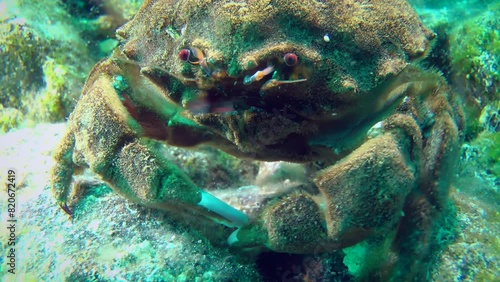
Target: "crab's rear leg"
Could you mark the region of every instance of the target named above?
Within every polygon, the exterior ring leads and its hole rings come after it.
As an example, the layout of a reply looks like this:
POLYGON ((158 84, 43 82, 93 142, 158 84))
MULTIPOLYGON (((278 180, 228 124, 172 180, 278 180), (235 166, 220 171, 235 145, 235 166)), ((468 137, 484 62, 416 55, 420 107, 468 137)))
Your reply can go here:
POLYGON ((459 150, 465 125, 465 117, 457 96, 447 86, 439 75, 435 80, 435 86, 429 90, 429 94, 417 97, 420 101, 416 100, 413 110, 421 128, 424 139, 423 145, 421 170, 418 187, 407 199, 404 209, 405 215, 400 223, 396 239, 393 246, 394 250, 400 254, 397 260, 393 260, 393 275, 391 279, 395 281, 406 281, 418 279, 423 280, 432 262, 432 256, 437 249, 444 247, 442 242, 437 242, 436 234, 451 227, 442 225, 446 222, 454 222, 454 215, 448 211, 452 205, 449 199, 449 192, 459 156, 459 150))
MULTIPOLYGON (((138 81, 130 83, 128 92, 119 93, 120 89, 115 80, 123 74, 122 69, 109 60, 102 62, 95 67, 88 79, 82 96, 68 122, 68 131, 55 155, 57 163, 53 171, 52 185, 55 196, 62 207, 66 205, 70 189, 71 177, 76 166, 87 166, 109 184, 116 192, 137 203, 154 208, 179 212, 191 211, 229 226, 240 226, 247 222, 247 216, 197 187, 178 167, 168 161, 163 153, 164 147, 157 139, 173 140, 175 134, 184 133, 189 137, 196 139, 195 135, 189 136, 191 131, 181 119, 174 120, 177 113, 172 110, 170 116, 131 104, 128 95, 133 96, 135 87, 145 90, 146 85, 132 85, 138 81)), ((157 104, 162 101, 160 95, 153 99, 157 104)), ((149 91, 155 91, 154 85, 150 85, 149 91)), ((170 107, 165 99, 165 104, 158 106, 170 107)))

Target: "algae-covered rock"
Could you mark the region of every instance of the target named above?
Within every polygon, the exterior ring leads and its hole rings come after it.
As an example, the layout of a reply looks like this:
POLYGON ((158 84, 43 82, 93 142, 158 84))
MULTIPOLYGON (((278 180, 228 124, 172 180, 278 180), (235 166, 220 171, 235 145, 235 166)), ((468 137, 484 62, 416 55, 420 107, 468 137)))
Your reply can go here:
POLYGON ((81 37, 88 42, 89 48, 92 55, 100 57, 108 55, 116 46, 118 42, 115 38, 115 30, 122 25, 128 20, 132 18, 139 8, 143 1, 141 0, 128 0, 124 1, 118 0, 109 0, 87 1, 69 0, 61 3, 69 15, 71 15, 73 24, 78 28, 81 37))
MULTIPOLYGON (((11 107, 22 113, 24 117, 23 121, 15 124, 4 124, 2 127, 4 131, 19 125, 37 123, 43 121, 61 121, 71 110, 93 60, 89 57, 85 42, 79 38, 69 24, 67 15, 57 6, 57 2, 47 3, 36 2, 31 4, 20 2, 11 2, 7 5, 4 17, 0 21, 0 45, 2 58, 0 67, 2 87, 0 102, 5 107, 11 107), (65 72, 57 71, 64 68, 65 72)), ((2 112, 2 119, 14 119, 10 112, 2 112)))
POLYGON ((18 127, 22 121, 24 117, 22 112, 17 109, 13 108, 4 108, 0 103, 0 133, 4 133, 8 131, 9 129, 18 127))
POLYGON ((472 18, 462 21, 457 22, 457 27, 450 32, 450 57, 452 72, 451 81, 466 99, 464 104, 470 120, 468 131, 474 131, 478 133, 486 126, 476 121, 484 107, 498 99, 500 92, 500 30, 500 4, 495 4, 491 4, 478 15, 472 18))
POLYGON ((19 107, 22 99, 16 93, 25 92, 39 88, 43 85, 43 76, 42 63, 47 45, 32 29, 17 23, 5 22, 0 22, 0 68, 1 72, 0 79, 0 84, 2 88, 0 92, 0 103, 5 107, 19 107))
MULTIPOLYGON (((478 166, 482 168, 482 177, 491 179, 492 183, 500 184, 500 146, 499 148, 500 140, 500 132, 494 132, 485 130, 478 134, 476 138, 469 143, 463 146, 463 152, 462 157, 464 164, 462 170, 471 174, 479 174, 472 169, 478 166)), ((495 188, 495 185, 491 186, 495 188)))
POLYGON ((258 169, 257 162, 239 159, 235 157, 209 147, 202 147, 197 150, 187 150, 174 147, 169 147, 167 158, 174 163, 196 183, 199 187, 205 187, 210 190, 218 190, 243 186, 253 181, 258 169))
POLYGON ((500 199, 500 195, 498 191, 493 193, 490 191, 483 194, 477 190, 488 184, 483 182, 480 178, 477 178, 470 183, 470 179, 457 184, 457 190, 452 190, 451 198, 457 210, 457 220, 456 227, 452 232, 448 234, 449 238, 448 246, 440 253, 435 264, 436 266, 430 275, 430 281, 496 281, 500 275, 500 240, 498 236, 500 229, 500 214, 498 211, 498 203, 500 199), (471 184, 476 190, 466 187, 471 184))
POLYGON ((481 14, 463 22, 451 33, 450 40, 456 43, 451 45, 451 62, 458 79, 464 79, 470 83, 470 89, 474 95, 484 95, 484 97, 476 97, 483 103, 491 100, 497 92, 500 81, 500 70, 498 63, 500 60, 500 4, 492 4, 481 14))

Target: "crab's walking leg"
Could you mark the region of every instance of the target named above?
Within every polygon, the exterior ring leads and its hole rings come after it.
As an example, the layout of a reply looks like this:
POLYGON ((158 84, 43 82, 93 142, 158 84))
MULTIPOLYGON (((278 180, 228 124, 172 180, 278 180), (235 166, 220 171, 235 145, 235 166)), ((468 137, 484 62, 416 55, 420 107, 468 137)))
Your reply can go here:
MULTIPOLYGON (((120 99, 120 95, 113 83, 113 79, 120 70, 105 60, 97 65, 87 82, 84 92, 68 122, 68 131, 55 155, 57 164, 52 175, 54 193, 61 206, 65 207, 70 188, 71 177, 75 166, 87 166, 109 184, 118 193, 133 201, 146 206, 179 212, 190 210, 205 216, 213 220, 229 226, 241 226, 247 222, 246 215, 199 188, 176 166, 168 161, 161 150, 165 150, 161 143, 149 137, 143 125, 132 116, 130 105, 124 105, 126 99, 120 99)), ((168 120, 157 119, 168 129, 168 120)), ((167 130, 164 138, 170 138, 172 133, 167 130)), ((154 128, 149 128, 150 133, 154 132, 154 128)))
MULTIPOLYGON (((233 233, 229 240, 230 244, 244 248, 264 246, 275 251, 297 253, 311 253, 338 250, 357 243, 373 235, 390 230, 394 231, 402 215, 402 211, 406 197, 416 185, 420 147, 418 135, 418 130, 395 129, 366 142, 344 159, 320 172, 314 181, 321 193, 317 195, 310 195, 304 192, 295 193, 274 202, 265 208, 261 218, 233 233)), ((408 123, 412 122, 410 117, 408 123)))
POLYGON ((423 132, 423 146, 421 170, 417 189, 411 193, 406 202, 404 209, 405 215, 402 219, 393 246, 394 251, 398 254, 397 259, 392 260, 392 274, 390 278, 395 281, 425 280, 432 261, 433 250, 445 247, 434 237, 441 229, 450 227, 442 226, 443 222, 453 221, 453 215, 445 212, 452 205, 448 198, 452 178, 458 162, 460 144, 465 123, 465 117, 457 97, 450 90, 440 77, 429 95, 416 102, 413 111, 420 120, 420 127, 423 132))

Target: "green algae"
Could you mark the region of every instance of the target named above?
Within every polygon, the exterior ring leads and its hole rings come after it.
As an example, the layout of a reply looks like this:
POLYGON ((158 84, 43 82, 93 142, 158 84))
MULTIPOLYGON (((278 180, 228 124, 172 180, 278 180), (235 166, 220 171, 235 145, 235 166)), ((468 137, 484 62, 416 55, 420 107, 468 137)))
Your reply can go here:
POLYGON ((0 103, 5 107, 18 107, 23 99, 16 93, 33 91, 43 85, 42 70, 43 52, 48 47, 42 38, 41 38, 31 29, 15 23, 0 22, 0 82, 2 86, 2 90, 0 93, 0 103))
POLYGON ((103 183, 98 184, 94 185, 90 183, 83 183, 78 189, 77 193, 72 200, 76 202, 73 213, 73 217, 77 219, 82 216, 88 213, 89 209, 93 208, 97 205, 99 205, 99 203, 103 197, 111 193, 112 193, 112 189, 107 185, 103 183))
POLYGON ((99 42, 98 45, 100 53, 104 55, 108 55, 117 47, 119 42, 115 39, 109 38, 99 42))
POLYGON ((374 242, 364 241, 355 245, 345 248, 342 250, 345 254, 343 262, 349 270, 349 273, 357 279, 357 281, 368 281, 368 276, 370 272, 378 268, 385 263, 388 258, 388 251, 390 248, 390 242, 387 240, 380 242, 374 242))
POLYGON ((113 87, 116 91, 120 97, 120 100, 124 100, 123 96, 121 94, 122 92, 126 92, 129 87, 129 86, 126 82, 123 76, 119 75, 115 76, 114 76, 112 84, 113 87))
POLYGON ((24 118, 24 116, 22 112, 14 108, 4 108, 0 103, 0 134, 8 132, 10 129, 19 127, 21 124, 24 118))
MULTIPOLYGON (((488 57, 498 58, 500 54, 500 38, 498 29, 500 13, 492 11, 478 17, 466 21, 453 37, 458 44, 452 46, 450 55, 454 66, 460 73, 470 74, 485 66, 489 63, 486 61, 488 57)), ((491 69, 493 75, 496 79, 500 78, 500 70, 491 69)), ((485 71, 491 70, 486 68, 485 71)))
POLYGON ((482 167, 489 173, 500 179, 500 101, 498 100, 485 106, 478 118, 474 120, 479 132, 474 140, 470 141, 470 145, 481 152, 477 160, 482 167))
POLYGON ((65 65, 60 65, 56 64, 54 60, 49 59, 44 63, 43 67, 46 83, 46 87, 42 93, 40 101, 40 107, 45 113, 46 117, 48 121, 56 121, 61 120, 64 116, 61 101, 62 97, 61 96, 65 90, 65 78, 69 71, 65 65))
POLYGON ((500 131, 492 133, 493 132, 488 132, 485 137, 486 138, 491 142, 491 145, 487 147, 485 152, 486 154, 486 158, 487 166, 491 172, 499 178, 500 178, 500 131))
POLYGON ((103 56, 107 55, 116 47, 117 41, 109 36, 113 35, 115 28, 133 15, 142 2, 137 0, 123 1, 106 1, 106 5, 97 9, 93 8, 87 10, 88 6, 79 1, 54 1, 42 0, 36 1, 16 0, 6 4, 0 18, 0 80, 3 90, 0 94, 0 131, 5 132, 20 126, 32 125, 42 122, 54 122, 63 121, 73 109, 87 75, 93 64, 103 56))
MULTIPOLYGON (((4 89, 0 98, 0 103, 6 108, 13 108, 21 112, 24 120, 30 123, 61 121, 69 114, 79 92, 78 88, 82 85, 90 66, 81 56, 85 56, 85 50, 75 50, 82 44, 73 44, 76 42, 66 42, 65 40, 53 39, 53 35, 49 37, 43 37, 47 35, 37 30, 34 25, 27 25, 20 21, 15 23, 1 23, 4 33, 0 37, 3 57, 1 69, 4 89)), ((3 127, 5 131, 18 126, 24 122, 8 123, 3 122, 3 127)), ((13 117, 8 117, 3 113, 3 119, 20 119, 13 117)))

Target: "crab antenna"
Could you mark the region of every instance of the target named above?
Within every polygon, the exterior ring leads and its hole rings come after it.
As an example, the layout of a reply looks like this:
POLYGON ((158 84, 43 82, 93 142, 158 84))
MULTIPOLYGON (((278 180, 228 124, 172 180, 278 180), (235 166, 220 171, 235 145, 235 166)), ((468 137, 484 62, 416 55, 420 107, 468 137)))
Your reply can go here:
POLYGON ((273 66, 269 66, 264 69, 260 71, 258 71, 254 74, 251 76, 245 76, 243 83, 243 84, 247 85, 254 82, 254 81, 258 81, 262 79, 265 76, 269 74, 274 71, 274 67, 273 66))

